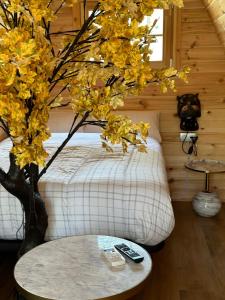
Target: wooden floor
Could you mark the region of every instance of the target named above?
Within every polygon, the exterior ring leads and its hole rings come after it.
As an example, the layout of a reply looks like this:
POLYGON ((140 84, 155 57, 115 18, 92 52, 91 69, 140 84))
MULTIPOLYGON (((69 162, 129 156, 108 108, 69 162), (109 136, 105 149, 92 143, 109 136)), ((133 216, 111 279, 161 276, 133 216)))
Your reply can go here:
POLYGON ((145 289, 142 294, 132 299, 133 300, 225 300, 225 205, 217 216, 212 218, 205 218, 197 216, 192 210, 191 203, 174 202, 174 207, 176 224, 173 232, 162 250, 157 253, 152 254, 153 264, 153 269, 145 289))
MULTIPOLYGON (((217 217, 211 218, 205 218, 199 217, 191 210, 191 203, 175 202, 174 206, 176 225, 172 234, 166 243, 163 249, 156 253, 152 254, 153 264, 153 269, 149 277, 145 288, 142 292, 131 300, 225 300, 225 205, 217 217)), ((0 260, 0 300, 15 300, 14 294, 13 267, 15 260, 11 255, 1 255, 0 260)))
POLYGON ((0 253, 0 300, 14 300, 15 298, 15 284, 13 276, 13 270, 16 260, 16 256, 11 254, 4 254, 0 253))

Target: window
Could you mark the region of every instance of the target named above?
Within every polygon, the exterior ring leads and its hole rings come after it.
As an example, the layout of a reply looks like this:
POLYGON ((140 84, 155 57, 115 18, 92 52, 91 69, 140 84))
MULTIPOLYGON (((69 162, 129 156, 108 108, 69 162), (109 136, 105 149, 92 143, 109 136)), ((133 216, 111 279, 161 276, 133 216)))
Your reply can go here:
MULTIPOLYGON (((172 8, 168 10, 159 9, 155 9, 154 12, 151 16, 146 16, 141 24, 142 25, 148 25, 150 26, 157 20, 156 24, 152 30, 152 35, 156 41, 151 44, 151 48, 152 52, 151 59, 153 67, 159 68, 162 67, 168 67, 173 64, 174 54, 173 38, 174 34, 173 31, 174 13, 172 8)), ((84 20, 84 18, 89 16, 94 7, 95 7, 96 1, 87 1, 86 10, 85 12, 82 4, 80 4, 80 18, 78 19, 84 20)))
POLYGON ((173 23, 174 21, 173 10, 172 8, 168 10, 159 9, 155 9, 151 16, 146 16, 143 21, 141 25, 148 25, 151 27, 154 22, 157 22, 153 28, 151 33, 155 40, 151 45, 152 54, 151 59, 153 66, 157 68, 164 67, 170 67, 173 63, 174 49, 173 42, 174 38, 173 37, 174 33, 173 32, 173 23))
POLYGON ((140 24, 146 26, 146 25, 151 27, 154 23, 155 21, 156 23, 151 32, 151 34, 153 37, 155 41, 151 45, 152 54, 151 57, 151 61, 162 61, 163 59, 163 46, 164 30, 163 26, 164 22, 163 21, 164 17, 164 13, 162 9, 155 9, 152 15, 150 16, 145 16, 143 22, 140 24))

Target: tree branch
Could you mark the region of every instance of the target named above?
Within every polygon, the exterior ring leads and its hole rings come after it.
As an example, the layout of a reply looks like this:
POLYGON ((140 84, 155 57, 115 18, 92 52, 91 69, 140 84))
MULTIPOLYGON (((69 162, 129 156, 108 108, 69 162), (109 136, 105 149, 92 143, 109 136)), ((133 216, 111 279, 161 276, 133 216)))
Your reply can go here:
POLYGON ((79 30, 70 30, 66 31, 61 31, 49 33, 51 35, 58 35, 62 34, 62 35, 66 34, 79 32, 79 30))
POLYGON ((69 63, 73 62, 78 63, 84 63, 97 64, 100 65, 98 64, 103 64, 103 62, 99 61, 84 61, 86 60, 82 61, 76 60, 72 60, 67 62, 69 63))
POLYGON ((77 113, 74 118, 70 129, 69 131, 69 135, 71 133, 75 123, 79 115, 79 113, 77 113))
POLYGON ((0 117, 0 123, 2 124, 1 128, 3 128, 3 129, 8 136, 10 136, 9 128, 8 127, 5 123, 3 119, 0 117))
POLYGON ((67 70, 67 68, 60 76, 59 78, 52 82, 54 84, 50 87, 49 91, 51 92, 54 88, 58 82, 59 81, 63 79, 64 74, 66 74, 67 70))
POLYGON ((99 7, 99 5, 98 3, 90 16, 85 22, 77 35, 73 41, 70 45, 64 56, 62 57, 61 61, 55 68, 53 72, 52 76, 49 80, 50 84, 51 83, 61 68, 64 64, 64 63, 67 59, 73 50, 74 47, 80 39, 85 32, 88 27, 90 22, 94 19, 95 15, 96 12, 99 7))
POLYGON ((87 0, 84 0, 83 3, 83 7, 84 15, 83 18, 84 16, 83 22, 85 22, 86 14, 86 6, 87 0))
MULTIPOLYGON (((76 70, 76 71, 71 72, 67 74, 66 73, 65 71, 66 76, 62 76, 56 80, 51 83, 54 83, 53 87, 60 81, 65 79, 73 77, 78 75, 79 71, 80 70, 76 70)), ((51 89, 52 91, 52 88, 51 89)))
POLYGON ((8 28, 2 23, 0 23, 0 27, 1 25, 4 29, 8 31, 8 28))
POLYGON ((54 0, 50 0, 48 4, 47 3, 47 8, 49 8, 49 7, 54 0))
POLYGON ((54 13, 56 15, 63 6, 63 5, 65 2, 65 0, 63 0, 59 6, 54 13))
POLYGON ((47 163, 45 167, 43 168, 38 177, 38 180, 45 174, 47 170, 51 165, 56 158, 60 153, 71 138, 78 129, 82 126, 84 121, 86 120, 89 115, 89 112, 86 112, 83 117, 80 121, 68 135, 67 137, 59 147, 47 163))
POLYGON ((103 120, 100 120, 96 121, 86 121, 82 124, 85 125, 91 125, 100 127, 104 128, 107 123, 108 122, 103 120))
POLYGON ((86 47, 83 47, 77 51, 78 53, 77 54, 72 56, 70 59, 65 61, 64 64, 64 65, 70 62, 71 62, 71 60, 75 59, 75 58, 80 56, 88 52, 89 50, 89 46, 84 46, 86 47), (85 50, 81 52, 82 49, 87 49, 85 50))
POLYGON ((0 5, 3 11, 8 24, 11 29, 11 21, 10 21, 8 16, 7 13, 9 13, 9 12, 5 6, 4 8, 4 4, 1 2, 0 1, 0 5))
POLYGON ((47 38, 51 45, 51 51, 53 56, 55 57, 55 53, 51 38, 50 33, 50 23, 49 21, 47 26, 45 19, 43 17, 42 19, 44 26, 46 34, 46 38, 47 38))
POLYGON ((51 105, 60 94, 65 90, 66 90, 69 84, 68 82, 60 91, 50 102, 48 105, 48 106, 52 106, 51 105))
POLYGON ((7 180, 8 177, 6 172, 0 168, 0 182, 4 187, 3 183, 7 180))

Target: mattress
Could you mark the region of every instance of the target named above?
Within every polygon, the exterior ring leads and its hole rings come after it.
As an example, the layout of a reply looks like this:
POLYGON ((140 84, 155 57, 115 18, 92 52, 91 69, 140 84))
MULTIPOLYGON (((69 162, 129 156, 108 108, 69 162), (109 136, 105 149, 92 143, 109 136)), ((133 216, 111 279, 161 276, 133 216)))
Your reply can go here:
MULTIPOLYGON (((169 193, 164 161, 160 144, 154 139, 147 139, 148 153, 141 153, 133 146, 129 147, 128 153, 123 153, 119 145, 113 147, 113 153, 106 152, 101 146, 100 138, 98 133, 76 133, 39 182, 39 189, 46 206, 49 219, 49 223, 45 238, 47 241, 67 236, 90 234, 110 235, 130 239, 138 243, 149 245, 155 245, 166 239, 170 234, 174 226, 174 216, 169 193)), ((23 213, 20 203, 14 196, 10 194, 0 185, 0 239, 23 239, 23 213)), ((10 139, 0 142, 0 167, 7 171, 9 166, 8 155, 11 144, 10 139)), ((63 133, 56 133, 44 144, 51 156, 67 135, 63 133)))

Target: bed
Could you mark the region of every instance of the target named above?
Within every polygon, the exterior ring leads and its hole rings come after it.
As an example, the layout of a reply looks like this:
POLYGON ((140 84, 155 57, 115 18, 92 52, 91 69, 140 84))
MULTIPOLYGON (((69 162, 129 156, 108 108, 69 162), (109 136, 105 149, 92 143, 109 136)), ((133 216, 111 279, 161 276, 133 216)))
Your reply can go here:
MULTIPOLYGON (((40 181, 40 191, 45 203, 49 218, 49 225, 45 237, 47 241, 67 236, 89 234, 96 234, 111 235, 126 238, 141 244, 152 246, 164 241, 170 234, 174 226, 174 217, 168 187, 164 161, 161 149, 159 132, 154 133, 147 139, 148 154, 138 152, 135 147, 131 146, 128 153, 122 153, 120 146, 114 146, 114 153, 109 153, 102 149, 99 134, 86 127, 86 132, 78 132, 70 141, 40 181)), ((23 239, 23 231, 21 227, 23 215, 19 201, 0 185, 0 239, 9 240, 23 239)), ((7 171, 8 165, 8 152, 11 146, 9 138, 0 142, 0 166, 7 171)), ((65 133, 53 133, 51 138, 44 144, 51 155, 65 137, 65 133)))

